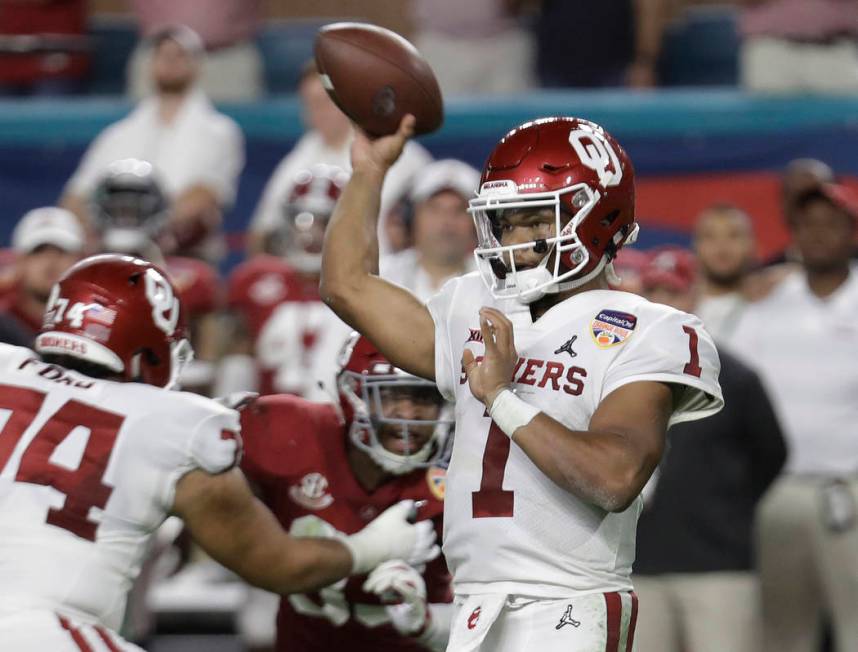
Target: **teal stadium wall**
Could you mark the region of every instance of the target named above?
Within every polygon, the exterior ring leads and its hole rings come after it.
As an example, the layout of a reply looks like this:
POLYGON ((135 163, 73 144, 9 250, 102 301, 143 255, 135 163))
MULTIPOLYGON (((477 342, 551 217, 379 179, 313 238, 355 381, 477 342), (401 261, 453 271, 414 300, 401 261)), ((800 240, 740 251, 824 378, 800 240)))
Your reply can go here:
MULTIPOLYGON (((748 210, 755 219, 763 256, 777 252, 787 241, 778 210, 778 175, 788 161, 797 157, 817 157, 829 163, 846 183, 858 185, 858 98, 753 98, 732 90, 693 89, 646 92, 612 91, 530 93, 526 97, 451 99, 443 129, 421 141, 437 157, 459 157, 479 167, 496 140, 507 130, 528 119, 553 115, 577 115, 597 121, 618 137, 632 156, 638 175, 638 214, 643 226, 642 246, 666 242, 685 243, 695 214, 709 203, 729 200, 748 210)), ((55 202, 88 143, 102 128, 126 114, 132 107, 121 100, 86 98, 66 100, 0 100, 0 243, 7 243, 14 223, 27 209, 55 202)), ((247 164, 243 173, 237 203, 225 219, 233 252, 224 265, 229 266, 240 258, 241 236, 269 175, 301 134, 300 110, 295 97, 283 96, 252 105, 222 106, 223 110, 237 120, 247 137, 247 164)))

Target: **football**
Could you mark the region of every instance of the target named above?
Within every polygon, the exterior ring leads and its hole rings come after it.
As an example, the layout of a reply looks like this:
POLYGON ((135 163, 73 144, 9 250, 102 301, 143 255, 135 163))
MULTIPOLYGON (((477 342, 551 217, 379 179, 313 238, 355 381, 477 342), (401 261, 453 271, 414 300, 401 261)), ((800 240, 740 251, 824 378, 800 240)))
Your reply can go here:
POLYGON ((424 134, 437 130, 443 122, 443 101, 437 81, 431 68, 413 45, 395 32, 371 24, 344 22, 325 26, 319 30, 315 43, 315 60, 325 88, 339 108, 371 136, 377 137, 394 133, 404 115, 411 113, 416 117, 415 133, 424 134))

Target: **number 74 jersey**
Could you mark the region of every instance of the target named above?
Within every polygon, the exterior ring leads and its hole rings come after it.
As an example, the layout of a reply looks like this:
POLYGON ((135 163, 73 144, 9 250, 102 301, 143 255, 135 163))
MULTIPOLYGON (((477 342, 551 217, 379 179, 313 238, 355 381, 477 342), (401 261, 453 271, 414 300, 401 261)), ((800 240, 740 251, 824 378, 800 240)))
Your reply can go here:
POLYGON ((141 566, 150 537, 172 509, 177 481, 194 468, 217 474, 237 464, 240 448, 238 413, 201 396, 135 383, 121 383, 95 379, 42 361, 31 350, 0 344, 0 588, 0 620, 11 611, 34 610, 58 611, 84 624, 102 624, 117 630, 123 617, 126 595, 141 566))
POLYGON ((496 307, 512 320, 519 359, 511 381, 517 395, 572 430, 586 430, 601 400, 623 385, 640 381, 655 381, 681 386, 670 423, 700 418, 715 413, 724 405, 718 380, 720 364, 716 348, 697 317, 628 293, 604 290, 582 292, 556 304, 534 323, 528 305, 494 299, 475 273, 449 281, 428 305, 435 324, 435 364, 437 385, 445 397, 456 402, 456 435, 447 480, 443 547, 457 594, 501 593, 546 597, 567 597, 582 593, 629 590, 635 546, 636 523, 641 507, 640 497, 622 513, 607 513, 555 485, 489 418, 483 404, 472 396, 460 362, 465 347, 479 359, 485 352, 477 312, 482 305, 496 307))

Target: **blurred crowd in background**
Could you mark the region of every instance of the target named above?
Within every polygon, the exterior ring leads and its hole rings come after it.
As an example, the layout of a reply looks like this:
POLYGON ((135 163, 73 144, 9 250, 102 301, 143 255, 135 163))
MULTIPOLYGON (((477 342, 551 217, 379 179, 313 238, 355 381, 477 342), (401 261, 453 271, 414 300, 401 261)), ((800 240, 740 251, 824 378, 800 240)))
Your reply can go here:
POLYGON ((553 88, 629 86, 639 88, 703 84, 738 85, 756 92, 837 92, 858 90, 854 67, 858 14, 851 0, 625 0, 597 4, 578 0, 480 0, 464 3, 447 0, 391 0, 369 3, 346 0, 221 0, 207 4, 204 12, 196 1, 143 0, 7 0, 0 15, 0 87, 5 94, 53 95, 125 91, 138 99, 150 89, 145 69, 146 52, 135 37, 149 37, 167 25, 186 24, 199 34, 208 56, 199 83, 214 100, 252 101, 265 94, 292 90, 300 65, 301 40, 311 39, 316 27, 332 18, 360 18, 389 27, 411 38, 433 66, 445 94, 504 93, 539 87, 553 88))
MULTIPOLYGON (((61 194, 22 216, 3 215, 16 223, 8 247, 0 251, 0 340, 30 347, 54 281, 75 261, 94 251, 120 251, 161 263, 176 283, 192 326, 196 359, 183 381, 184 387, 213 396, 245 391, 294 393, 316 400, 330 399, 338 351, 350 331, 318 298, 318 282, 324 229, 349 175, 350 124, 324 92, 306 48, 317 26, 338 18, 369 19, 407 34, 430 61, 446 96, 501 94, 508 97, 536 88, 734 86, 755 93, 858 94, 858 0, 751 0, 720 4, 674 0, 509 0, 358 2, 259 0, 6 0, 0 4, 0 93, 13 99, 127 92, 134 109, 92 141, 61 194), (305 132, 276 166, 246 223, 243 261, 226 269, 223 218, 234 203, 246 155, 243 130, 212 102, 251 102, 276 93, 295 93, 300 100, 305 132), (289 49, 290 37, 306 46, 289 49)), ((645 492, 646 507, 640 521, 636 586, 641 599, 638 649, 642 652, 815 651, 829 644, 842 652, 858 647, 858 277, 853 269, 858 202, 838 171, 819 159, 782 161, 778 220, 789 233, 790 245, 775 256, 760 257, 755 226, 761 219, 724 199, 685 217, 693 245, 623 250, 615 264, 618 288, 700 315, 721 348, 726 409, 714 418, 674 427, 662 465, 645 492)), ((381 275, 427 299, 448 279, 473 269, 474 230, 467 206, 479 183, 479 171, 463 160, 434 157, 426 147, 413 141, 386 181, 381 209, 381 275)), ((128 620, 128 634, 158 650, 171 649, 163 632, 240 633, 247 645, 265 650, 275 626, 268 598, 246 600, 244 589, 195 552, 168 546, 178 532, 163 535, 165 551, 148 575, 152 590, 139 590, 128 620)), ((233 637, 198 649, 243 649, 233 637)))

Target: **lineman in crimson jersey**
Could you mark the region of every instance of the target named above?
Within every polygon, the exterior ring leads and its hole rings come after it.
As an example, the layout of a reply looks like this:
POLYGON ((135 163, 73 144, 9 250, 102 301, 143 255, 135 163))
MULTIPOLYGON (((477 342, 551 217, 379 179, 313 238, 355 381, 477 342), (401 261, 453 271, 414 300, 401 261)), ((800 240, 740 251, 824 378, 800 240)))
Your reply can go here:
POLYGON ((331 214, 348 176, 343 170, 334 166, 320 164, 299 172, 285 194, 281 208, 281 224, 267 237, 266 249, 270 254, 257 255, 236 268, 229 279, 229 304, 241 321, 240 328, 245 340, 222 365, 219 394, 252 389, 264 394, 289 392, 313 400, 330 400, 337 353, 351 331, 319 298, 318 287, 323 236, 331 214), (242 359, 235 355, 242 352, 254 354, 256 373, 246 371, 253 363, 246 354, 242 359), (250 382, 240 380, 250 377, 250 382))
MULTIPOLYGON (((431 519, 440 535, 445 477, 444 468, 453 416, 434 384, 395 369, 367 339, 353 334, 340 356, 339 407, 283 394, 260 398, 240 413, 245 450, 242 468, 284 528, 296 536, 330 536, 354 533, 386 508, 406 498, 421 502, 419 517, 431 519)), ((343 580, 312 594, 283 597, 277 621, 277 652, 322 652, 336 648, 353 652, 445 650, 451 613, 449 575, 443 558, 430 563, 422 574, 399 560, 380 567, 369 576, 343 580), (384 606, 389 591, 401 604, 384 606)))
POLYGON ((105 253, 118 253, 143 258, 164 268, 177 292, 186 315, 195 352, 194 360, 184 368, 181 382, 183 387, 208 395, 214 373, 212 362, 222 350, 218 312, 221 302, 218 273, 211 265, 199 259, 170 255, 176 246, 175 239, 168 226, 171 207, 151 164, 140 159, 121 159, 111 164, 92 193, 90 210, 105 253))
POLYGON ((294 539, 282 530, 270 512, 254 497, 237 466, 241 450, 238 413, 214 401, 186 392, 170 391, 190 353, 180 303, 166 274, 150 263, 129 257, 105 255, 86 259, 70 269, 53 289, 35 351, 0 344, 0 532, 0 640, 3 648, 20 652, 99 652, 138 649, 115 634, 123 616, 126 595, 138 573, 152 535, 170 513, 180 516, 195 539, 211 556, 255 585, 282 593, 309 591, 394 558, 420 563, 432 558, 435 533, 430 520, 411 525, 406 520, 412 505, 400 502, 358 533, 339 539, 294 539))
POLYGON ((477 272, 453 279, 425 306, 406 291, 378 278, 373 238, 380 186, 388 169, 413 131, 414 117, 405 116, 396 134, 373 141, 357 136, 352 150, 353 170, 325 237, 321 294, 344 320, 372 339, 393 364, 416 375, 435 380, 443 396, 456 402, 456 437, 446 482, 444 550, 453 578, 456 606, 448 650, 576 652, 631 650, 637 606, 630 579, 641 490, 660 460, 669 424, 702 417, 720 409, 719 360, 711 340, 697 317, 609 288, 611 262, 620 247, 635 238, 633 167, 620 145, 597 124, 577 118, 549 118, 526 123, 508 133, 489 156, 471 209, 478 232, 477 272))

